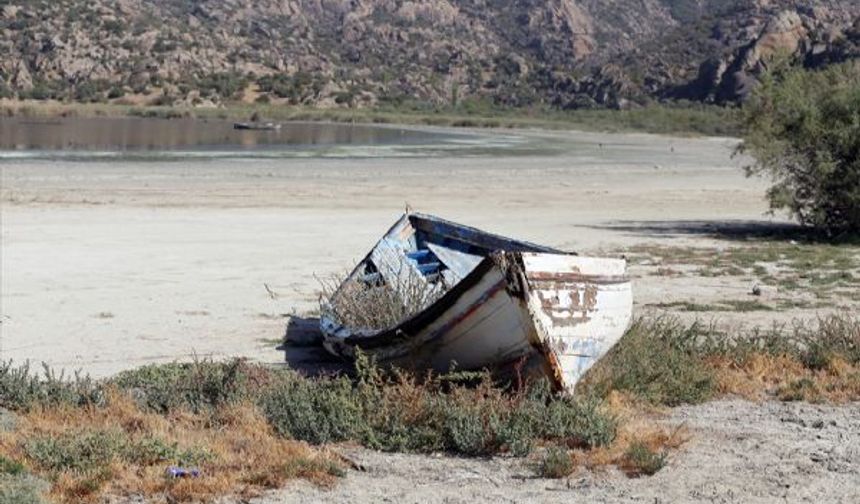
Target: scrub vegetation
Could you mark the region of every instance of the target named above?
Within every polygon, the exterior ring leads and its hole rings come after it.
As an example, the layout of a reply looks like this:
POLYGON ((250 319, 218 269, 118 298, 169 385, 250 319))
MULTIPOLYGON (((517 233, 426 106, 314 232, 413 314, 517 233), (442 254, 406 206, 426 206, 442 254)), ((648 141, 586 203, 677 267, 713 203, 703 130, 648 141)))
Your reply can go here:
POLYGON ((350 442, 385 451, 444 452, 472 456, 507 454, 523 457, 551 445, 588 452, 614 445, 620 422, 602 399, 575 399, 554 393, 544 381, 516 390, 495 383, 484 373, 464 373, 422 378, 384 372, 363 359, 352 377, 305 378, 289 370, 275 369, 236 360, 228 362, 201 362, 142 367, 103 381, 33 372, 26 366, 0 365, 0 399, 8 425, 0 435, 3 475, 0 492, 24 496, 22 502, 39 502, 43 497, 62 502, 91 502, 110 495, 158 495, 171 501, 208 501, 223 495, 253 496, 297 477, 328 485, 350 465, 336 450, 337 443, 350 442), (166 473, 171 466, 200 471, 197 476, 174 478, 166 473))
POLYGON ((40 373, 7 362, 0 366, 0 494, 6 502, 93 502, 108 496, 154 495, 175 502, 210 501, 222 495, 253 496, 299 477, 328 486, 354 465, 337 451, 341 443, 354 443, 385 451, 521 457, 543 477, 564 477, 581 468, 615 466, 632 477, 652 475, 670 461, 672 451, 690 438, 685 429, 661 422, 661 407, 702 402, 726 394, 749 398, 839 402, 860 400, 860 322, 835 316, 813 325, 729 335, 699 324, 685 325, 674 319, 638 320, 612 352, 587 375, 574 397, 555 393, 544 380, 518 386, 493 380, 489 374, 464 372, 420 377, 384 370, 362 357, 351 376, 307 378, 292 371, 251 364, 244 361, 181 363, 145 366, 99 382, 80 376, 63 377, 46 369, 40 373), (200 472, 186 477, 172 477, 167 472, 172 466, 200 472))
POLYGON ((718 396, 731 395, 757 400, 773 397, 785 400, 799 400, 841 403, 860 400, 860 320, 843 316, 831 316, 810 324, 797 323, 791 326, 728 334, 711 325, 696 323, 685 325, 672 317, 637 321, 620 342, 587 376, 578 391, 598 397, 606 397, 613 392, 624 392, 655 405, 668 406, 700 403, 718 396))

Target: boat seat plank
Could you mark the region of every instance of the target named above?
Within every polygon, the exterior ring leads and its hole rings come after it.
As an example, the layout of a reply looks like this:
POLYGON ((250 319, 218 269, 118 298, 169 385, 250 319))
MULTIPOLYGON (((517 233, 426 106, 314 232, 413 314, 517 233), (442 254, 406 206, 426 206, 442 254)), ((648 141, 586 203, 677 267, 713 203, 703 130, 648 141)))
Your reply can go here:
POLYGON ((406 257, 420 262, 421 260, 429 258, 430 254, 431 254, 430 250, 424 249, 420 249, 422 250, 418 250, 406 253, 406 257))
POLYGON ((433 263, 420 264, 417 266, 419 271, 426 276, 427 274, 438 272, 441 268, 441 262, 431 262, 433 263))

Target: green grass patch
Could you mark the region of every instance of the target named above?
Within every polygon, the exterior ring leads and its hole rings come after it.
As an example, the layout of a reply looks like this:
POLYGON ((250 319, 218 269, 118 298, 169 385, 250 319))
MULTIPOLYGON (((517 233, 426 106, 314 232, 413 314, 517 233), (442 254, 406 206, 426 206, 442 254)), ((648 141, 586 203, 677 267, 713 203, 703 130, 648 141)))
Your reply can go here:
MULTIPOLYGON (((290 370, 277 370, 236 360, 222 363, 206 362, 146 366, 94 384, 91 393, 105 398, 111 388, 130 395, 143 410, 165 415, 185 412, 210 414, 232 404, 254 403, 278 434, 315 445, 351 440, 380 450, 425 452, 444 451, 467 455, 485 455, 507 452, 525 456, 539 442, 553 442, 572 447, 591 448, 610 444, 616 435, 617 421, 598 400, 582 397, 573 398, 553 392, 545 379, 517 392, 496 385, 486 373, 471 373, 431 377, 419 380, 406 374, 384 372, 364 360, 359 363, 356 377, 305 378, 290 370)), ((31 438, 24 448, 29 458, 46 471, 90 471, 113 460, 194 462, 188 452, 154 438, 133 441, 117 432, 100 430, 31 438)), ((15 372, 5 375, 14 383, 42 384, 52 390, 62 383, 69 389, 58 395, 34 391, 29 401, 20 401, 14 393, 10 401, 0 394, 0 403, 17 403, 22 409, 56 403, 54 395, 65 398, 64 405, 99 405, 80 401, 77 382, 36 381, 23 383, 15 372)), ((5 388, 0 376, 0 391, 5 388)))
POLYGON ((42 373, 33 372, 29 363, 21 365, 16 365, 11 361, 0 361, 0 408, 7 408, 11 410, 25 410, 35 405, 46 406, 66 404, 80 405, 97 404, 103 400, 103 389, 90 378, 77 373, 70 377, 56 373, 47 366, 43 366, 42 373))
MULTIPOLYGON (((756 241, 747 246, 731 247, 716 251, 710 248, 684 247, 670 247, 643 245, 631 248, 629 252, 632 262, 654 267, 657 272, 668 270, 682 266, 699 266, 694 274, 705 277, 735 276, 755 278, 762 285, 776 287, 781 294, 786 295, 777 301, 779 309, 791 309, 791 292, 808 291, 822 301, 839 298, 855 301, 853 293, 860 289, 860 249, 853 243, 836 244, 809 242, 798 243, 783 241, 756 241)), ((681 308, 685 311, 728 311, 719 307, 727 305, 733 311, 768 311, 775 307, 753 302, 722 302, 715 305, 697 305, 693 303, 660 306, 681 308)))
POLYGON ((18 426, 6 433, 0 464, 0 502, 39 502, 44 489, 26 470, 52 481, 52 492, 69 502, 142 483, 136 476, 146 474, 148 484, 180 500, 193 500, 193 495, 178 493, 184 486, 165 483, 162 469, 169 465, 197 466, 218 477, 186 481, 207 496, 224 494, 222 485, 273 488, 292 477, 329 478, 342 474, 342 463, 308 446, 347 442, 385 451, 444 452, 466 456, 527 455, 544 446, 536 471, 546 477, 565 477, 575 464, 615 464, 632 475, 654 474, 666 463, 666 448, 674 446, 673 435, 653 436, 647 441, 625 445, 630 439, 648 439, 644 430, 633 433, 617 412, 616 391, 653 404, 670 406, 702 402, 731 390, 725 389, 725 372, 742 386, 768 386, 767 394, 785 400, 860 400, 860 321, 849 317, 829 317, 811 325, 798 325, 729 335, 702 324, 685 325, 673 318, 638 320, 609 354, 591 369, 574 396, 559 394, 544 379, 518 388, 494 381, 488 373, 465 372, 419 377, 380 368, 360 358, 352 376, 308 378, 289 370, 256 365, 240 360, 147 366, 96 382, 79 376, 62 378, 47 371, 35 376, 28 367, 0 366, 0 404, 18 415, 18 426), (185 439, 209 443, 188 446, 185 439))
POLYGON ((67 470, 81 472, 90 472, 107 465, 114 460, 120 458, 127 441, 122 433, 118 431, 91 431, 89 432, 71 432, 60 435, 43 435, 29 440, 24 446, 24 450, 28 457, 36 463, 39 467, 48 471, 58 472, 67 470))
POLYGON ((679 311, 692 312, 724 312, 729 311, 740 312, 763 311, 772 311, 774 308, 757 300, 728 300, 719 302, 712 304, 703 304, 684 301, 665 303, 660 303, 649 305, 655 307, 665 309, 675 309, 679 311))
POLYGON ((768 311, 773 311, 774 308, 757 300, 729 300, 720 302, 730 307, 732 311, 739 312, 768 311))
POLYGON ((15 461, 4 456, 0 455, 0 474, 16 476, 24 473, 25 469, 24 465, 19 462, 15 461))

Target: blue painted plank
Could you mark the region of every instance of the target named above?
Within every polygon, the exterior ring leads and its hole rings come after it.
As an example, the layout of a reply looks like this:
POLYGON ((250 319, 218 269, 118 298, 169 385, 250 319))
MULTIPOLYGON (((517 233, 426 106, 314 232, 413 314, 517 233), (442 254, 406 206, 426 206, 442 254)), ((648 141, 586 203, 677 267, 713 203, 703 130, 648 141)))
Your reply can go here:
POLYGON ((429 258, 431 253, 428 249, 425 249, 415 251, 406 253, 406 257, 418 261, 422 259, 429 258))
POLYGON ((421 264, 418 265, 418 270, 424 275, 437 272, 440 269, 441 265, 439 262, 431 262, 433 263, 421 264))

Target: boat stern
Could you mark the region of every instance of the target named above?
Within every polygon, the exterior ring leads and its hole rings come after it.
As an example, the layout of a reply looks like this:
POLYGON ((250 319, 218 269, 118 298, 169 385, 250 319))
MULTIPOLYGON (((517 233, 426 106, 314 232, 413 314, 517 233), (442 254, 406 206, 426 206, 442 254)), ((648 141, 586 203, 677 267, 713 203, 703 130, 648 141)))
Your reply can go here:
POLYGON ((538 253, 521 253, 522 266, 528 287, 528 309, 534 322, 539 343, 552 369, 553 378, 561 388, 570 392, 585 373, 618 342, 630 325, 632 318, 632 289, 625 260, 538 253))

